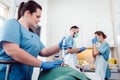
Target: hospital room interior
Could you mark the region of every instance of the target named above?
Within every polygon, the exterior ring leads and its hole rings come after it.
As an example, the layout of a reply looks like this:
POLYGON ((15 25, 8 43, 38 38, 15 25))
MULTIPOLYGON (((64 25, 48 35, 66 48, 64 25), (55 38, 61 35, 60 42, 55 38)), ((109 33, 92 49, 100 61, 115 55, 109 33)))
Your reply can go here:
MULTIPOLYGON (((77 65, 80 66, 81 72, 86 74, 87 77, 91 80, 102 80, 101 76, 100 75, 95 73, 95 68, 96 68, 95 64, 95 60, 92 53, 93 53, 93 48, 92 39, 96 36, 93 34, 97 31, 103 31, 107 36, 108 37, 104 40, 109 44, 110 48, 110 52, 108 62, 111 73, 111 76, 106 80, 120 80, 120 0, 33 0, 35 1, 42 6, 42 15, 38 24, 38 27, 33 29, 33 30, 39 37, 45 46, 45 47, 49 47, 58 44, 63 37, 70 34, 70 27, 73 26, 78 26, 79 28, 79 37, 74 39, 78 48, 83 47, 87 48, 84 51, 77 53, 77 65)), ((25 2, 29 0, 0 0, 0 28, 4 22, 8 19, 12 18, 17 19, 17 11, 20 3, 24 1, 25 2)), ((62 50, 51 56, 47 57, 38 56, 37 58, 41 60, 42 61, 54 61, 60 59, 62 59, 62 50)), ((41 70, 40 68, 34 67, 33 73, 32 76, 32 80, 41 80, 39 78, 41 70)), ((53 74, 59 74, 59 72, 58 72, 53 74)), ((2 63, 1 61, 0 64, 2 63)), ((75 79, 78 80, 80 79, 75 79)))

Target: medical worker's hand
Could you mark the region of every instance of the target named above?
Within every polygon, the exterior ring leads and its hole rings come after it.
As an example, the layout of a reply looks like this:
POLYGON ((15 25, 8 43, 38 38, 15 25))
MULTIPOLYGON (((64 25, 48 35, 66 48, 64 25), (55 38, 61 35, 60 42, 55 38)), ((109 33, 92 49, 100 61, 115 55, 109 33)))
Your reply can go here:
POLYGON ((94 37, 92 40, 92 44, 96 44, 97 41, 97 37, 94 37))
POLYGON ((68 47, 68 43, 65 43, 63 47, 63 43, 65 39, 65 37, 63 37, 61 41, 59 43, 59 48, 61 49, 65 49, 65 51, 68 47))
POLYGON ((63 37, 61 41, 59 43, 59 47, 61 50, 63 46, 63 42, 65 37, 63 37))
POLYGON ((82 47, 78 49, 81 50, 78 52, 81 52, 87 49, 84 47, 82 47))
POLYGON ((60 66, 63 62, 63 60, 55 60, 57 61, 49 62, 42 62, 41 67, 43 70, 49 70, 56 67, 60 66))

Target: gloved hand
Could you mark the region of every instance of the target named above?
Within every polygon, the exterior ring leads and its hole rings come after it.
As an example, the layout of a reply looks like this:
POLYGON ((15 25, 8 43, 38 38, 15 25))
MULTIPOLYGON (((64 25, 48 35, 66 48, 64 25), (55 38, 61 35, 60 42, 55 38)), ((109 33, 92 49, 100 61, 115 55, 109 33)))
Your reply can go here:
POLYGON ((87 49, 84 47, 82 47, 78 49, 81 50, 78 52, 81 52, 87 49))
POLYGON ((63 42, 65 38, 64 36, 61 41, 60 41, 58 45, 59 45, 59 47, 61 50, 63 46, 63 42))
POLYGON ((62 61, 64 60, 55 60, 57 61, 49 62, 42 62, 41 67, 43 70, 49 70, 53 68, 57 67, 64 62, 62 61))
POLYGON ((97 40, 97 37, 96 37, 92 39, 92 44, 96 44, 97 40))
POLYGON ((65 44, 64 45, 63 47, 63 45, 65 38, 66 37, 63 37, 59 44, 58 44, 60 49, 65 49, 66 50, 67 49, 69 44, 68 45, 68 41, 67 40, 65 44))

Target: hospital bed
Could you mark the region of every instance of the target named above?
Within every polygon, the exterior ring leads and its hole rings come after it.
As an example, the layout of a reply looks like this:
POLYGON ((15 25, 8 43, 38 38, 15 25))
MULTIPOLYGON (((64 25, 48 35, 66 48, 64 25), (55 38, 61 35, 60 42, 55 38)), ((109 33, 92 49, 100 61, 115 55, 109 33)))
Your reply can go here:
POLYGON ((101 76, 98 74, 94 72, 84 72, 87 76, 89 78, 92 80, 102 80, 101 76))
POLYGON ((47 79, 52 80, 101 80, 101 79, 100 75, 97 74, 93 72, 92 73, 90 72, 91 73, 87 72, 80 72, 72 68, 63 66, 62 67, 58 67, 48 71, 41 71, 39 75, 38 80, 49 80, 47 79))
POLYGON ((45 70, 41 71, 39 75, 38 80, 90 80, 84 73, 80 73, 76 70, 70 67, 66 66, 60 66, 62 67, 57 67, 50 70, 45 70))
MULTIPOLYGON (((61 67, 58 67, 48 71, 41 71, 39 75, 38 80, 44 80, 42 79, 46 80, 50 79, 48 80, 53 80, 55 79, 51 79, 57 77, 59 78, 54 80, 67 80, 65 79, 69 80, 67 79, 72 80, 76 80, 77 77, 77 80, 81 79, 82 80, 97 80, 95 79, 100 80, 101 80, 101 79, 100 75, 92 72, 82 72, 82 73, 75 70, 69 67, 63 67, 65 66, 61 67), (68 74, 65 74, 66 73, 68 74)), ((20 64, 18 62, 14 61, 12 61, 0 60, 0 64, 6 64, 7 65, 6 72, 5 80, 9 80, 9 76, 10 66, 13 64, 20 64)))

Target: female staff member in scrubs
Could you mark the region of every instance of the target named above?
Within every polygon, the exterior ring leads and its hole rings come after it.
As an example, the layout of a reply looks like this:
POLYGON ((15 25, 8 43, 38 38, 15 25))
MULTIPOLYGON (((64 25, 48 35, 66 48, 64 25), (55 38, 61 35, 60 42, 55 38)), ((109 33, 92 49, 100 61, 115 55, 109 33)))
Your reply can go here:
MULTIPOLYGON (((29 29, 30 29, 37 26, 38 22, 40 22, 41 12, 42 14, 42 9, 40 5, 34 1, 32 0, 27 1, 29 2, 22 2, 19 7, 18 12, 18 20, 14 19, 10 19, 6 21, 3 25, 0 30, 0 59, 5 60, 14 60, 22 64, 13 64, 11 67, 10 73, 9 76, 9 80, 31 80, 31 78, 33 71, 33 67, 39 67, 43 69, 48 70, 58 66, 64 61, 60 60, 59 60, 51 62, 43 62, 35 57, 39 56, 37 55, 45 56, 49 56, 56 53, 57 52, 62 48, 62 41, 58 44, 52 47, 48 48, 44 48, 44 47, 43 43, 39 40, 39 38, 36 34, 31 32, 29 29), (28 72, 29 70, 29 74, 28 72)), ((6 65, 0 65, 0 80, 4 80, 6 68, 6 65)))
POLYGON ((110 74, 109 71, 108 63, 107 62, 109 58, 110 51, 110 47, 109 44, 104 40, 108 37, 101 31, 97 31, 93 34, 95 34, 95 36, 92 40, 93 48, 93 56, 95 59, 95 66, 96 64, 95 72, 101 75, 102 79, 103 80, 105 80, 105 76, 106 77, 110 76, 107 74, 110 74))

